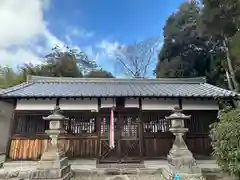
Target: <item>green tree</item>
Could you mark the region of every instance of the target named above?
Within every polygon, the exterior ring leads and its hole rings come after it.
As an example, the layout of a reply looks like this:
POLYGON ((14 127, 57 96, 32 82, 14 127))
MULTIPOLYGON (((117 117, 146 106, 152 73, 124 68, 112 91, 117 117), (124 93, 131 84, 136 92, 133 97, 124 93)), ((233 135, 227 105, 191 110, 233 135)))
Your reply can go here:
POLYGON ((155 72, 157 77, 184 77, 205 76, 207 77, 207 81, 213 84, 231 89, 236 89, 237 79, 238 79, 234 73, 239 69, 239 73, 240 75, 239 60, 239 37, 238 33, 239 17, 239 1, 235 0, 202 0, 202 4, 199 4, 194 1, 184 3, 179 7, 178 11, 169 16, 164 27, 164 41, 163 46, 159 54, 158 61, 155 72))
POLYGON ((48 65, 51 67, 51 71, 53 74, 53 76, 75 77, 80 77, 84 74, 96 69, 97 65, 95 61, 89 60, 87 55, 83 52, 69 47, 70 46, 65 46, 61 48, 59 46, 55 46, 50 54, 46 55, 48 65))
POLYGON ((202 7, 201 20, 202 22, 201 27, 204 33, 208 34, 211 38, 211 40, 220 46, 222 51, 226 54, 224 60, 226 61, 226 65, 227 65, 226 71, 229 71, 231 81, 233 84, 233 88, 236 89, 238 88, 238 84, 236 80, 235 74, 234 63, 231 56, 230 51, 230 46, 232 39, 233 36, 239 31, 240 13, 239 11, 240 7, 240 1, 236 0, 202 0, 203 8, 202 7))
POLYGON ((13 86, 18 84, 24 81, 24 79, 22 75, 13 71, 13 69, 9 67, 6 67, 0 66, 0 88, 5 88, 13 86))
POLYGON ((240 179, 240 125, 240 109, 235 109, 227 108, 223 110, 222 110, 219 117, 219 122, 214 124, 213 124, 212 128, 210 132, 210 136, 212 139, 212 145, 214 152, 215 153, 213 153, 216 158, 218 164, 223 171, 235 175, 240 179))
POLYGON ((53 48, 51 53, 46 56, 46 61, 39 65, 25 64, 19 67, 18 71, 14 72, 12 68, 6 67, 0 67, 0 88, 6 88, 20 83, 25 81, 28 75, 44 76, 55 77, 83 77, 83 73, 85 73, 85 77, 114 77, 111 73, 101 69, 97 71, 97 66, 95 62, 88 59, 87 55, 80 51, 77 51, 68 47, 60 48, 57 46, 53 48))
POLYGON ((182 4, 177 12, 172 14, 167 20, 163 30, 164 30, 164 41, 163 46, 160 52, 158 57, 158 61, 155 73, 157 77, 184 77, 207 76, 209 81, 214 81, 209 77, 213 76, 210 73, 213 59, 216 55, 216 51, 213 47, 213 44, 209 41, 207 36, 203 35, 199 30, 199 20, 201 12, 198 4, 194 2, 187 2, 182 4))
POLYGON ((114 76, 112 75, 113 74, 102 69, 99 70, 95 70, 91 71, 87 74, 86 73, 85 77, 96 78, 114 78, 114 76))

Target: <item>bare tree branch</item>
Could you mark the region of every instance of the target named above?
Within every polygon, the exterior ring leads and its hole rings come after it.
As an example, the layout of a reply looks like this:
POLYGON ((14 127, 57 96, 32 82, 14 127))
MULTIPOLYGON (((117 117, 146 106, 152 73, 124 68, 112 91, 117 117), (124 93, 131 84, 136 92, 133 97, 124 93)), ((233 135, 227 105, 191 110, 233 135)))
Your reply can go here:
POLYGON ((116 61, 116 63, 120 63, 120 65, 116 68, 120 69, 122 68, 127 75, 131 77, 138 78, 142 78, 146 77, 148 70, 150 67, 155 55, 156 55, 156 50, 161 47, 160 46, 160 42, 159 38, 150 38, 143 41, 134 44, 129 46, 122 46, 118 47, 115 53, 116 61))

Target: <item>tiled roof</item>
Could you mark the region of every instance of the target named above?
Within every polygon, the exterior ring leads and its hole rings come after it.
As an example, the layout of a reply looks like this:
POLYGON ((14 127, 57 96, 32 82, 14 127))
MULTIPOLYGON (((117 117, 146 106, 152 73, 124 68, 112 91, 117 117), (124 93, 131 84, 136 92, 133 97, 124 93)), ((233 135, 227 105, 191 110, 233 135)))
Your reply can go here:
POLYGON ((113 97, 117 97, 121 96, 126 97, 194 97, 236 97, 239 95, 234 92, 217 87, 209 84, 205 82, 205 78, 191 78, 177 79, 173 78, 167 79, 129 79, 99 78, 62 78, 48 77, 30 76, 27 82, 21 84, 4 90, 2 93, 2 97, 113 97))

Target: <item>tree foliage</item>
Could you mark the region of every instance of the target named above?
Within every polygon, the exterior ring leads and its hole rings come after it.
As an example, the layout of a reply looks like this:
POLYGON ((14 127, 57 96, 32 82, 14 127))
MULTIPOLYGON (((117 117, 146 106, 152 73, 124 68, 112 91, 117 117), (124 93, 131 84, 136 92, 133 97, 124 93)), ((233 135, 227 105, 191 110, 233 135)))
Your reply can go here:
POLYGON ((24 81, 24 77, 21 75, 13 71, 13 69, 9 67, 6 67, 0 66, 0 88, 5 88, 13 86, 18 84, 24 81))
POLYGON ((102 69, 98 69, 100 70, 94 70, 85 75, 84 77, 95 78, 114 78, 113 74, 112 76, 112 73, 109 72, 102 69))
POLYGON ((233 67, 235 66, 234 60, 231 53, 231 42, 236 34, 239 30, 240 10, 240 1, 236 0, 202 0, 203 6, 201 16, 201 28, 203 32, 209 35, 209 38, 217 44, 225 54, 223 60, 226 61, 226 66, 225 71, 230 74, 230 78, 228 80, 231 85, 236 91, 238 88, 238 84, 235 75, 237 68, 233 67))
POLYGON ((212 128, 210 132, 210 136, 212 139, 212 145, 214 152, 215 153, 213 153, 216 158, 218 164, 221 168, 223 171, 236 175, 239 179, 240 177, 240 108, 236 109, 226 108, 220 112, 219 120, 221 120, 217 123, 213 124, 212 128))
POLYGON ((60 48, 57 46, 52 49, 52 52, 45 56, 46 61, 39 65, 25 64, 21 66, 15 71, 9 67, 0 67, 0 88, 5 88, 10 87, 16 85, 25 81, 28 75, 44 76, 53 77, 83 77, 83 74, 85 74, 85 77, 113 77, 111 73, 97 68, 98 67, 95 62, 88 59, 87 55, 80 51, 77 51, 68 47, 60 48))
POLYGON ((207 33, 216 40, 224 40, 226 36, 227 38, 233 36, 237 32, 239 23, 240 7, 240 2, 237 0, 202 0, 202 5, 203 5, 201 17, 202 22, 202 29, 204 29, 204 32, 207 33))
POLYGON ((63 47, 55 46, 52 50, 52 52, 45 56, 47 60, 48 65, 53 69, 51 69, 53 77, 54 76, 58 76, 75 77, 81 77, 83 73, 84 74, 89 72, 97 68, 97 65, 95 61, 89 60, 87 55, 84 52, 71 48, 68 46, 63 47))
POLYGON ((238 28, 240 11, 239 7, 240 1, 236 0, 202 0, 201 4, 193 1, 183 3, 176 12, 169 16, 163 29, 164 39, 163 45, 158 57, 158 61, 155 72, 157 77, 185 77, 206 76, 209 83, 223 87, 236 88, 236 73, 238 65, 236 64, 239 60, 239 47, 238 45, 239 41, 238 28))
POLYGON ((194 2, 182 4, 177 12, 172 14, 168 19, 164 27, 164 43, 159 55, 159 60, 157 65, 156 72, 157 77, 185 77, 206 76, 210 71, 211 73, 212 57, 216 54, 212 44, 207 37, 201 34, 198 28, 199 21, 200 15, 200 10, 199 6, 194 2))

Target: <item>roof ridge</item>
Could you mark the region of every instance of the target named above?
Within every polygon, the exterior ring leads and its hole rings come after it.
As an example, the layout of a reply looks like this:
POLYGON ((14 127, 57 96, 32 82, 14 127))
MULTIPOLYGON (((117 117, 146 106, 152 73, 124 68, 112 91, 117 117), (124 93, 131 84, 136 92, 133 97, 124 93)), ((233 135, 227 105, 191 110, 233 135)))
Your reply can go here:
POLYGON ((66 82, 73 83, 85 83, 83 82, 90 83, 115 83, 128 83, 132 82, 141 83, 165 83, 184 84, 195 84, 206 83, 206 79, 205 77, 185 78, 154 78, 150 79, 140 78, 128 78, 130 79, 124 78, 83 78, 63 77, 56 77, 38 76, 28 76, 27 78, 27 82, 47 82, 68 83, 66 82))

